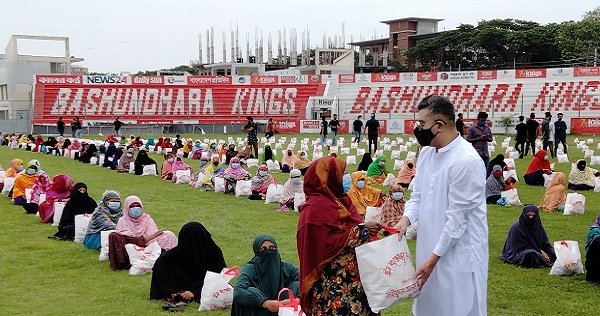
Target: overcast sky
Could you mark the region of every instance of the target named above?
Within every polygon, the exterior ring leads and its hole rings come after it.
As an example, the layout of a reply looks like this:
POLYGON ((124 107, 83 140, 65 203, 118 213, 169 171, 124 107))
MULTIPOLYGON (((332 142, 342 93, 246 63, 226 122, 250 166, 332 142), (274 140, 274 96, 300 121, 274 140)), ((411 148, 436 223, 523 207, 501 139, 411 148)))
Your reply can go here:
MULTIPOLYGON (((70 36, 71 55, 86 58, 82 65, 88 67, 90 71, 109 72, 151 70, 189 64, 190 60, 198 58, 198 33, 202 33, 204 42, 206 29, 213 26, 215 30, 215 62, 221 62, 222 32, 227 31, 227 54, 230 54, 229 37, 230 23, 239 25, 241 51, 245 52, 246 31, 250 33, 251 49, 254 45, 254 31, 256 26, 263 31, 266 58, 268 32, 273 34, 275 49, 278 30, 296 28, 300 40, 302 30, 310 29, 313 46, 320 45, 325 31, 329 37, 342 32, 342 21, 346 26, 346 41, 364 39, 385 36, 388 27, 378 21, 413 16, 445 19, 440 24, 440 30, 450 30, 463 23, 474 24, 483 19, 512 18, 531 20, 543 23, 579 20, 584 13, 600 5, 599 0, 507 0, 499 1, 477 0, 421 0, 417 1, 381 0, 328 0, 306 0, 296 1, 274 0, 238 1, 170 0, 109 0, 97 1, 65 0, 22 0, 18 1, 2 0, 0 6, 2 13, 0 20, 0 47, 4 47, 12 34, 70 36)), ((37 48, 50 51, 51 47, 37 48)))

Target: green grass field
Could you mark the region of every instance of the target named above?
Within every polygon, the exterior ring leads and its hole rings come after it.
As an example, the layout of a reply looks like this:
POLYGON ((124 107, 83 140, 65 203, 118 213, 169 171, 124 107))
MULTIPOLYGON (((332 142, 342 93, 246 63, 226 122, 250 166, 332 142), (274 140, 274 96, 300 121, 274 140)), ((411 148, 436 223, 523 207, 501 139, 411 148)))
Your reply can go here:
MULTIPOLYGON (((21 207, 13 206, 4 194, 0 199, 1 210, 0 231, 0 315, 24 314, 31 315, 148 315, 161 314, 161 302, 148 300, 151 275, 129 276, 127 271, 111 271, 107 261, 98 261, 98 252, 84 249, 81 244, 46 239, 57 230, 49 225, 41 224, 38 217, 26 214, 21 207)), ((65 173, 86 184, 92 197, 100 200, 103 190, 110 188, 119 191, 123 197, 134 194, 140 196, 146 208, 161 229, 167 229, 177 233, 187 221, 198 221, 204 224, 222 249, 228 266, 241 266, 252 257, 251 245, 255 236, 261 233, 270 233, 277 237, 283 260, 298 264, 295 236, 298 214, 274 212, 275 205, 199 190, 187 185, 177 185, 163 181, 156 177, 140 177, 82 163, 69 159, 0 147, 0 164, 6 169, 10 160, 17 157, 27 161, 34 158, 39 159, 44 170, 50 175, 65 173)), ((561 277, 548 275, 549 269, 524 269, 505 264, 499 259, 508 229, 518 218, 522 208, 512 207, 488 206, 490 257, 488 292, 488 310, 490 315, 598 315, 600 287, 586 282, 584 275, 561 277)), ((579 242, 582 255, 585 261, 584 245, 586 232, 599 211, 600 194, 586 191, 586 215, 565 217, 560 213, 540 215, 551 242, 558 240, 575 240, 579 242)), ((521 182, 517 185, 521 202, 539 204, 545 188, 528 186, 521 182)), ((383 315, 409 315, 411 302, 404 302, 384 311, 383 315)), ((570 160, 584 157, 569 137, 570 160)), ((516 162, 520 178, 529 162, 528 158, 516 162)), ((555 169, 569 174, 570 164, 556 164, 555 169)), ((192 138, 228 138, 221 135, 197 135, 192 138)), ((197 313, 198 304, 191 304, 185 313, 197 313)), ((207 312, 212 315, 230 315, 228 311, 207 312)), ((287 175, 275 174, 281 184, 287 179, 287 175)), ((498 136, 497 154, 502 151, 500 143, 504 136, 498 136)), ((393 162, 386 151, 388 168, 392 170, 393 162)), ((199 161, 186 160, 195 170, 199 161)), ((356 166, 348 166, 348 172, 356 171, 356 166)), ((162 163, 160 156, 152 155, 154 159, 162 163)), ((409 243, 414 251, 414 241, 409 243)), ((295 135, 301 139, 307 135, 295 135)), ((592 150, 600 138, 596 138, 592 150)), ((351 136, 344 135, 347 142, 351 136)))

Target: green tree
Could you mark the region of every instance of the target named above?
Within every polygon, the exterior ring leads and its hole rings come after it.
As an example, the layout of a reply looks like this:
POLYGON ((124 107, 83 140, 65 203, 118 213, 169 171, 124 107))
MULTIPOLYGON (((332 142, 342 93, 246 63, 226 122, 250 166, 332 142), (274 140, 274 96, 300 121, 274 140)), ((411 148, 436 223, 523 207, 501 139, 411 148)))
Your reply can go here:
POLYGON ((600 21, 600 7, 598 7, 594 9, 586 12, 583 17, 583 21, 600 21))

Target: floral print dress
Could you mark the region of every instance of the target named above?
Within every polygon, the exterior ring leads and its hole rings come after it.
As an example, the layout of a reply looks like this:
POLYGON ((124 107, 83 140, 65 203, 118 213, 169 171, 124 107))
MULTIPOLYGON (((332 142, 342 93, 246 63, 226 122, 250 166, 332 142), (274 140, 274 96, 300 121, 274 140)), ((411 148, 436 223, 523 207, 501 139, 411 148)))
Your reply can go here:
POLYGON ((339 255, 327 264, 323 269, 320 277, 309 291, 308 294, 312 303, 312 310, 309 312, 314 316, 378 315, 371 312, 364 289, 360 280, 357 261, 355 252, 355 248, 365 243, 369 239, 361 236, 362 226, 357 226, 352 229, 346 246, 339 255))

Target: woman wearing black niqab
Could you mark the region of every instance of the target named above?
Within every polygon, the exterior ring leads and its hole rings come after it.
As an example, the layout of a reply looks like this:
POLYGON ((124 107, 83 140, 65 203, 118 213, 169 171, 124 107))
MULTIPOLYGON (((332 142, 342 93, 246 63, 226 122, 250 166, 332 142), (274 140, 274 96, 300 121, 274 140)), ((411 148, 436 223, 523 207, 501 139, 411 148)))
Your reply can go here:
POLYGON ((226 267, 225 261, 221 250, 204 226, 197 222, 191 222, 184 225, 179 234, 177 246, 161 255, 157 260, 153 268, 153 272, 150 293, 150 299, 162 299, 170 301, 195 301, 199 302, 205 276, 207 271, 219 273, 226 267))
POLYGON ((143 173, 143 168, 144 166, 153 165, 157 165, 156 161, 149 157, 147 152, 144 149, 140 150, 135 160, 134 165, 135 171, 135 175, 142 175, 143 173))
POLYGON ((549 241, 540 219, 538 208, 534 205, 527 205, 523 210, 518 221, 513 224, 509 230, 502 254, 502 258, 505 262, 519 265, 527 268, 548 267, 552 265, 556 259, 556 256, 553 248, 549 241))
POLYGON ((48 238, 64 240, 74 240, 75 232, 75 216, 82 214, 92 214, 97 206, 97 202, 93 198, 89 196, 86 184, 80 182, 74 185, 70 195, 69 199, 64 208, 61 217, 58 228, 58 232, 48 238))
POLYGON ((359 164, 357 171, 367 171, 368 169, 368 168, 373 161, 373 160, 370 154, 369 153, 365 153, 360 163, 359 164))

